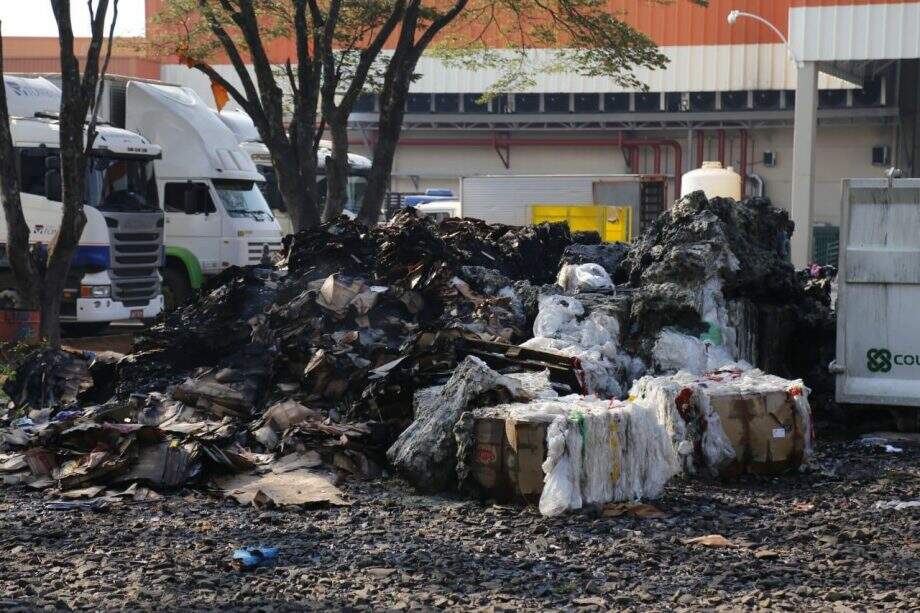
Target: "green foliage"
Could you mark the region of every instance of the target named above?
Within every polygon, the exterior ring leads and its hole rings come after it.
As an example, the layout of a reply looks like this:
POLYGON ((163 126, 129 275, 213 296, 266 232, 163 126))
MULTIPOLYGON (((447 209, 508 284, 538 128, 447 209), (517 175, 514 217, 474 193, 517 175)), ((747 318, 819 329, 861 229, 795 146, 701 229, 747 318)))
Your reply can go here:
MULTIPOLYGON (((429 49, 429 54, 441 59, 448 66, 493 71, 497 76, 484 97, 507 91, 521 91, 533 86, 538 73, 574 73, 588 77, 607 77, 626 89, 644 89, 635 73, 637 69, 661 69, 668 61, 649 37, 624 22, 622 13, 609 11, 607 0, 467 0, 465 7, 439 35, 429 49), (555 49, 551 59, 533 52, 538 49, 555 49)), ((206 18, 217 20, 231 35, 242 52, 247 49, 226 7, 236 8, 243 0, 167 0, 153 20, 156 33, 146 45, 156 54, 188 56, 200 61, 212 61, 222 53, 221 43, 211 34, 206 18)), ((317 3, 319 21, 308 15, 307 31, 312 37, 326 24, 332 1, 337 1, 337 26, 333 29, 337 91, 346 90, 370 40, 397 5, 394 0, 324 0, 317 3)), ((294 0, 250 0, 258 15, 263 41, 288 40, 294 35, 294 0)), ((418 31, 422 31, 453 6, 440 1, 421 0, 418 31)), ((391 56, 385 52, 376 58, 362 88, 365 92, 379 90, 391 56)), ((651 3, 664 4, 683 1, 706 7, 708 0, 647 0, 651 3)), ((276 68, 280 77, 286 72, 283 63, 276 68)))

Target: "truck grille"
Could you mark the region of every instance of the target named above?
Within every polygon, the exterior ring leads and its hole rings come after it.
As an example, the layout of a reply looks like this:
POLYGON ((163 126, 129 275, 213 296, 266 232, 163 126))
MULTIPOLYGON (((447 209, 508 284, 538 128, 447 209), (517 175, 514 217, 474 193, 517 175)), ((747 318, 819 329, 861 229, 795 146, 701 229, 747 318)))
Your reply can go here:
POLYGON ((272 256, 280 252, 282 248, 282 243, 279 241, 265 241, 261 242, 248 242, 248 264, 258 264, 261 262, 263 253, 266 245, 268 246, 269 255, 272 256))
POLYGON ((127 306, 145 306, 160 293, 158 269, 161 263, 162 243, 162 226, 157 224, 158 216, 154 214, 129 214, 113 215, 107 220, 111 226, 113 222, 117 222, 110 230, 111 248, 111 257, 112 299, 123 302, 127 306), (125 231, 128 227, 133 231, 125 231))

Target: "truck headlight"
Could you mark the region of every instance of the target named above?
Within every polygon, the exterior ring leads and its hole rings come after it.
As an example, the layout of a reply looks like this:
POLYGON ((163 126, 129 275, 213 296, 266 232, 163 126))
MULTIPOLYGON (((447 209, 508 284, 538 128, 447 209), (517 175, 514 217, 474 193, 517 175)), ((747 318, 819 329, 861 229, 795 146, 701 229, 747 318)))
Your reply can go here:
POLYGON ((80 287, 80 294, 81 298, 108 298, 111 293, 111 289, 110 285, 84 285, 80 287))

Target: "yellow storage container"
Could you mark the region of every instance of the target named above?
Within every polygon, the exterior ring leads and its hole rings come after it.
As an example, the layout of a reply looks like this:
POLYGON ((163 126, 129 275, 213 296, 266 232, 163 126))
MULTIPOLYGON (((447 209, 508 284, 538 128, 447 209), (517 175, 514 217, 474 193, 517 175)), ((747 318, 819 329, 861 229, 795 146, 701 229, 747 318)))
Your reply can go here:
POLYGON ((595 231, 599 233, 602 239, 607 242, 630 242, 632 238, 631 207, 579 205, 568 205, 560 204, 554 205, 538 204, 531 206, 531 221, 535 224, 546 222, 567 222, 572 232, 583 231, 595 231))

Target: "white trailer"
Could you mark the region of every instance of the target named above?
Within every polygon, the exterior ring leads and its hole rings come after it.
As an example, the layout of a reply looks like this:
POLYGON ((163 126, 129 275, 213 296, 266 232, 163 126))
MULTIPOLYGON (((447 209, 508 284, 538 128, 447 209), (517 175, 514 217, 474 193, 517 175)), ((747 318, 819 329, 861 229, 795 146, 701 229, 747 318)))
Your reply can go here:
POLYGON ((666 178, 658 175, 502 175, 465 177, 460 180, 461 216, 480 218, 489 222, 513 225, 524 225, 534 222, 532 207, 541 205, 574 206, 600 206, 629 207, 632 212, 632 235, 638 234, 644 226, 666 208, 666 178))
MULTIPOLYGON (((88 333, 97 331, 113 321, 154 318, 163 308, 158 269, 162 261, 164 216, 159 204, 154 170, 161 148, 139 134, 100 124, 87 165, 84 212, 87 220, 72 262, 61 309, 61 321, 88 333)), ((30 227, 30 242, 46 249, 57 233, 62 216, 58 113, 62 91, 47 79, 10 76, 4 78, 11 120, 10 125, 19 169, 23 212, 30 227)), ((0 267, 0 289, 15 305, 15 283, 4 254, 0 267)), ((6 242, 7 235, 6 218, 0 215, 0 241, 6 242)))
POLYGON ((180 303, 208 277, 229 267, 256 264, 281 249, 281 230, 265 199, 259 186, 264 180, 247 152, 242 149, 235 135, 192 89, 165 84, 114 78, 107 79, 108 94, 105 98, 113 120, 118 121, 122 112, 125 126, 160 144, 163 150, 163 158, 157 162, 157 185, 165 213, 165 265, 163 269, 164 291, 168 308, 180 303))
POLYGON ((830 367, 836 375, 836 398, 838 402, 887 406, 916 407, 912 410, 896 412, 899 421, 914 420, 912 428, 916 428, 917 407, 920 407, 920 280, 920 179, 850 179, 843 182, 837 309, 838 315, 836 360, 830 367))

